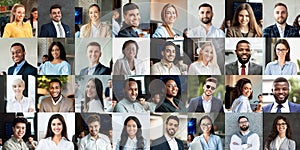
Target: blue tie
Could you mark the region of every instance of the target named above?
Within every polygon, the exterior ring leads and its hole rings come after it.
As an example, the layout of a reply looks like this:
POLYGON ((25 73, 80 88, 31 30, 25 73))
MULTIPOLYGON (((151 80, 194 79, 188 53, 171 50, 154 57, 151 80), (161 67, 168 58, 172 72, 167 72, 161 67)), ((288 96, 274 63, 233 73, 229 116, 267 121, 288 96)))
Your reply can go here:
POLYGON ((277 106, 277 110, 276 113, 281 113, 281 108, 284 106, 280 104, 277 106))

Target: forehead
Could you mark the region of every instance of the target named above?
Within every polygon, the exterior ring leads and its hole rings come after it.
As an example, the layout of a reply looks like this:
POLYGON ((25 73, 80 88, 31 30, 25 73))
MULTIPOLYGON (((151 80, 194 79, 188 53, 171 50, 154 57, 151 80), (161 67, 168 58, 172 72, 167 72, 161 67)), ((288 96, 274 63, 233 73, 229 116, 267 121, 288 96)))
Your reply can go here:
POLYGON ((61 123, 62 121, 60 119, 56 118, 54 119, 53 119, 51 123, 61 123))
POLYGON ((209 11, 210 13, 211 9, 210 7, 200 7, 199 12, 205 11, 209 11))
POLYGON ((274 84, 274 87, 280 87, 278 86, 283 87, 289 87, 289 84, 286 82, 274 82, 273 86, 274 84))
POLYGON ((166 83, 166 85, 171 84, 175 84, 176 86, 176 82, 172 79, 168 80, 166 83))
POLYGON ((169 119, 167 123, 168 125, 170 123, 175 124, 179 124, 177 120, 173 119, 169 119))
POLYGON ((56 86, 60 87, 60 86, 59 82, 51 82, 50 85, 50 87, 56 87, 56 86))
POLYGON ((277 11, 286 11, 286 8, 283 6, 278 6, 274 8, 275 13, 277 11))
POLYGON ((26 124, 21 122, 17 122, 19 123, 16 123, 15 127, 26 127, 26 124))
POLYGON ((279 123, 284 123, 286 122, 282 119, 280 119, 276 122, 279 123))
POLYGON ((62 11, 59 9, 61 8, 53 8, 52 10, 51 8, 51 13, 58 12, 62 11))
POLYGON ((237 46, 238 50, 240 48, 248 48, 249 50, 250 46, 248 43, 239 43, 237 46))
POLYGON ((127 83, 125 87, 128 88, 137 88, 137 83, 134 81, 129 81, 128 84, 127 83))
POLYGON ((87 47, 87 51, 88 50, 100 51, 100 47, 95 45, 91 45, 87 47))
POLYGON ((206 84, 212 85, 216 85, 216 83, 209 81, 207 81, 206 84))
POLYGON ((202 118, 201 122, 212 122, 207 118, 203 119, 202 118))
POLYGON ((124 13, 124 15, 137 14, 139 13, 139 9, 131 9, 133 10, 128 10, 128 11, 124 13))
POLYGON ((166 7, 166 11, 175 11, 177 10, 173 7, 171 6, 167 8, 166 7))
POLYGON ((136 47, 135 43, 128 43, 127 45, 126 43, 126 48, 130 47, 131 49, 132 47, 136 48, 136 47))
POLYGON ((17 51, 22 50, 22 47, 20 46, 13 46, 12 48, 11 46, 11 51, 17 51))
POLYGON ((17 10, 15 11, 25 11, 25 8, 23 7, 19 7, 15 9, 17 10))
POLYGON ((172 45, 167 45, 165 48, 165 50, 170 50, 175 51, 175 47, 172 45))
POLYGON ((100 122, 98 121, 94 121, 92 122, 91 122, 87 125, 91 126, 100 125, 100 122))
POLYGON ((242 118, 238 121, 240 122, 244 121, 248 121, 247 118, 242 118))

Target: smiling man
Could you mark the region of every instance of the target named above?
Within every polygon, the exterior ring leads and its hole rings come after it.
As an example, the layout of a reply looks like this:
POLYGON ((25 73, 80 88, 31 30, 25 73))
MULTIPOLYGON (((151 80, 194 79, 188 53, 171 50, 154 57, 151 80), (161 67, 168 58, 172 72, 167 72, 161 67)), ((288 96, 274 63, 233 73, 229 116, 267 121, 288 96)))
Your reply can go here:
POLYGON ((201 96, 194 98, 191 99, 189 104, 188 111, 189 112, 203 112, 207 113, 214 112, 218 113, 219 112, 224 112, 222 100, 219 99, 213 96, 214 93, 217 87, 217 79, 213 77, 210 77, 206 79, 205 82, 204 87, 203 85, 204 92, 201 96))
POLYGON ((121 101, 116 104, 114 111, 117 112, 133 113, 137 113, 146 112, 142 105, 138 102, 137 98, 138 94, 138 85, 135 79, 131 78, 127 79, 126 79, 124 83, 124 96, 125 96, 121 101))
POLYGON ((161 137, 157 139, 153 140, 153 141, 151 144, 150 150, 184 150, 184 146, 182 141, 174 136, 178 130, 179 126, 179 118, 176 116, 171 115, 166 119, 165 128, 165 134, 161 137))
POLYGON ((100 63, 99 61, 102 55, 101 49, 101 45, 99 43, 95 42, 90 42, 87 46, 86 56, 87 56, 89 62, 89 66, 85 68, 81 69, 80 74, 81 75, 109 75, 111 74, 111 70, 107 67, 100 63))
POLYGON ((229 64, 225 65, 226 76, 227 75, 262 75, 262 66, 259 65, 252 62, 250 62, 251 54, 251 44, 246 40, 241 40, 237 43, 235 52, 237 56, 238 60, 229 64))
POLYGON ((300 112, 300 105, 295 103, 291 102, 288 101, 289 95, 290 86, 288 80, 282 77, 278 77, 273 81, 273 85, 272 92, 275 100, 276 101, 271 104, 269 104, 263 107, 263 112, 280 113, 291 113, 300 112))
POLYGON ((181 75, 181 72, 179 68, 173 63, 176 57, 176 51, 179 51, 177 46, 172 42, 168 41, 164 46, 164 48, 161 52, 162 57, 163 57, 160 62, 155 63, 151 68, 151 75, 181 75))
POLYGON ((90 115, 87 120, 88 127, 89 133, 88 135, 82 138, 79 144, 79 150, 111 150, 111 144, 110 139, 106 135, 99 133, 101 125, 100 122, 100 116, 96 115, 90 115))
POLYGON ((26 118, 18 117, 14 119, 12 123, 13 136, 8 140, 4 143, 3 148, 3 150, 29 150, 25 143, 22 139, 26 132, 26 128, 27 120, 26 118))
POLYGON ((12 60, 13 60, 15 64, 13 66, 9 67, 8 71, 8 75, 37 75, 37 69, 30 64, 25 60, 25 57, 26 53, 24 45, 20 43, 15 43, 13 44, 12 44, 10 49, 12 56, 12 60))
POLYGON ((74 100, 64 97, 61 93, 62 89, 62 85, 60 80, 58 79, 52 79, 49 83, 49 89, 50 97, 44 98, 41 102, 39 110, 39 112, 74 112, 74 100))
POLYGON ((299 37, 299 32, 298 28, 296 28, 287 24, 286 22, 288 17, 288 13, 287 6, 283 3, 276 3, 274 7, 274 18, 276 22, 275 24, 268 27, 263 30, 263 37, 271 38, 272 37, 282 37, 280 38, 287 37, 299 37))
POLYGON ((61 38, 70 37, 70 30, 69 26, 61 22, 62 17, 61 6, 57 4, 55 4, 51 6, 49 12, 50 10, 50 14, 49 15, 52 21, 49 23, 45 24, 41 26, 41 29, 39 37, 56 37, 61 38))
POLYGON ((128 3, 123 6, 123 15, 124 21, 122 26, 118 34, 118 37, 139 37, 138 33, 140 32, 142 32, 138 29, 141 18, 140 16, 139 7, 134 3, 128 3))

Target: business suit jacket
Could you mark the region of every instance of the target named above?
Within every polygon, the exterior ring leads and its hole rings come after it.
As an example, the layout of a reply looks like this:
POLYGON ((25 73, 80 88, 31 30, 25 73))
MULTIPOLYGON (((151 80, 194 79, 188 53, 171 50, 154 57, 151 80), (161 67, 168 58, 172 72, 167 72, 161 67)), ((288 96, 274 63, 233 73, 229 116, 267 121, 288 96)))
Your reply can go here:
POLYGON ((74 112, 75 107, 74 104, 74 100, 72 99, 66 98, 61 95, 62 96, 62 100, 56 105, 55 106, 52 102, 52 98, 51 96, 43 99, 41 102, 39 112, 74 112))
MULTIPOLYGON (((233 62, 229 64, 226 65, 225 68, 226 75, 239 75, 238 66, 238 61, 234 61, 236 62, 233 62)), ((248 71, 248 75, 262 75, 262 66, 259 65, 251 62, 249 62, 248 71)))
MULTIPOLYGON (((131 72, 129 64, 126 58, 119 58, 121 59, 117 59, 116 63, 114 64, 113 75, 131 75, 131 72)), ((149 74, 151 73, 146 71, 146 66, 145 66, 143 61, 139 59, 136 59, 135 57, 134 61, 135 73, 137 75, 142 75, 149 74)))
MULTIPOLYGON (((111 73, 111 69, 105 66, 100 63, 96 66, 94 73, 92 74, 95 75, 110 75, 111 73)), ((80 74, 81 75, 88 75, 88 68, 90 67, 86 67, 86 68, 81 69, 80 74)))
MULTIPOLYGON (((234 26, 227 29, 226 37, 243 37, 242 33, 239 28, 240 27, 234 26)), ((249 30, 247 37, 256 37, 258 36, 255 32, 254 30, 249 30)))
MULTIPOLYGON (((281 150, 294 150, 296 149, 296 145, 295 141, 287 138, 285 138, 281 144, 279 148, 281 150)), ((270 144, 269 150, 277 150, 276 147, 276 142, 274 139, 270 144)))
MULTIPOLYGON (((290 108, 290 112, 293 113, 300 112, 300 105, 292 102, 288 102, 289 108, 290 108)), ((269 104, 265 106, 262 108, 263 112, 271 112, 272 106, 273 108, 274 103, 270 104, 269 104)))
POLYGON ((126 24, 124 23, 126 22, 123 22, 123 26, 122 27, 118 33, 118 36, 116 37, 139 37, 137 33, 136 33, 132 27, 126 24))
MULTIPOLYGON (((164 137, 166 136, 163 136, 159 138, 154 140, 151 145, 150 148, 150 150, 171 150, 171 149, 168 143, 166 138, 164 137)), ((184 150, 184 146, 182 141, 176 138, 175 139, 176 141, 178 146, 178 150, 184 150)))
MULTIPOLYGON (((275 23, 274 25, 272 25, 268 27, 263 30, 263 37, 271 38, 272 37, 280 37, 280 34, 278 29, 275 23)), ((299 30, 296 28, 287 24, 286 25, 286 26, 284 30, 284 37, 299 37, 299 30)))
MULTIPOLYGON (((40 37, 57 37, 57 33, 54 25, 52 21, 49 23, 45 24, 41 26, 41 30, 39 36, 40 37)), ((63 27, 65 32, 65 36, 68 37, 70 37, 70 30, 69 26, 63 23, 61 23, 63 27)))
MULTIPOLYGON (((191 99, 189 104, 188 111, 189 112, 205 112, 204 110, 203 103, 202 94, 201 96, 194 98, 191 99)), ((224 112, 223 105, 223 104, 222 100, 219 99, 215 97, 212 97, 211 102, 211 111, 209 112, 224 112)))
MULTIPOLYGON (((26 61, 25 62, 23 66, 22 66, 17 74, 18 75, 37 75, 37 68, 34 67, 26 61)), ((9 67, 8 71, 8 75, 13 75, 14 70, 17 65, 16 63, 14 66, 9 67)))

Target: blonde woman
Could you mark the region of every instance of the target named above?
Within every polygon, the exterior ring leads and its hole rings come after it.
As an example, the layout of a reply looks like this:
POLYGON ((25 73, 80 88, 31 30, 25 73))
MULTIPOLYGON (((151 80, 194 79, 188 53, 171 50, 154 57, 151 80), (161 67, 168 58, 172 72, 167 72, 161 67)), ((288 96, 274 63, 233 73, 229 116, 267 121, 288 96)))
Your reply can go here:
POLYGON ((11 14, 11 23, 7 23, 4 29, 3 36, 3 38, 29 38, 33 37, 31 24, 27 22, 23 22, 23 20, 25 16, 25 9, 24 5, 20 4, 16 4, 12 7, 11 14))
POLYGON ((96 38, 97 37, 104 38, 111 37, 111 30, 109 26, 110 25, 103 24, 100 20, 101 13, 100 8, 97 4, 93 4, 89 7, 88 11, 89 15, 89 22, 81 27, 80 33, 80 37, 92 37, 96 38))
POLYGON ((192 63, 189 68, 188 73, 190 75, 221 75, 220 69, 217 63, 215 49, 212 43, 213 42, 206 42, 206 43, 197 49, 198 59, 198 60, 192 63))

